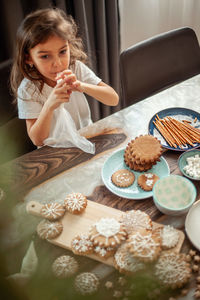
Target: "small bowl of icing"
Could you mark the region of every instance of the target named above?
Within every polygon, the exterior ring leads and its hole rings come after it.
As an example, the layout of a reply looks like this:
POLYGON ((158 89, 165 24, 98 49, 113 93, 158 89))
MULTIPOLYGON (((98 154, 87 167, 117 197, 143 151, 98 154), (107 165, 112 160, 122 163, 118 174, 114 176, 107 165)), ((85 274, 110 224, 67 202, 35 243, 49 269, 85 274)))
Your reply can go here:
POLYGON ((169 175, 158 180, 155 184, 153 188, 153 197, 154 203, 159 210, 163 213, 167 215, 177 216, 186 214, 195 201, 197 194, 196 188, 192 182, 186 178, 182 176, 176 175, 169 175))

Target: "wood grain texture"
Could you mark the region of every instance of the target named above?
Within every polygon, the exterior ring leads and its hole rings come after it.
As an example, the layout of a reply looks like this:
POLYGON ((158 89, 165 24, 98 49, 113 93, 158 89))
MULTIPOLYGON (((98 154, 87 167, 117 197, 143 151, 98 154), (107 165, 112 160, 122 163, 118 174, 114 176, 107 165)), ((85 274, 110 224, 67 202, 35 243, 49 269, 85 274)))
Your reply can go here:
POLYGON ((1 171, 4 175, 3 180, 5 184, 9 184, 14 192, 21 195, 26 193, 32 188, 53 177, 82 163, 84 163, 96 157, 101 154, 111 150, 123 143, 127 138, 124 133, 108 133, 100 135, 88 139, 95 144, 96 151, 94 155, 92 154, 86 153, 81 150, 77 148, 54 148, 46 146, 24 155, 21 157, 9 163, 4 166, 2 166, 1 171))

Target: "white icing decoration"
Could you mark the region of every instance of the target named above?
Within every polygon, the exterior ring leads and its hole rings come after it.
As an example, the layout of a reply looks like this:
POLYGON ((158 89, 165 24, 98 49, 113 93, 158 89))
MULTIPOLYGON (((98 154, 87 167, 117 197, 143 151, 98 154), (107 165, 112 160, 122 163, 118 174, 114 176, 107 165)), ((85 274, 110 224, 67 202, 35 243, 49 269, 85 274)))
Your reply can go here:
POLYGON ((124 173, 117 174, 116 177, 116 182, 119 183, 130 182, 131 181, 130 174, 129 172, 122 172, 124 173))
POLYGON ((152 233, 150 232, 145 235, 143 235, 139 232, 136 232, 129 237, 128 244, 131 245, 131 249, 134 251, 135 255, 137 254, 138 257, 145 258, 153 259, 157 250, 160 245, 160 243, 156 242, 152 237, 152 233))
POLYGON ((152 178, 153 176, 153 174, 151 173, 147 173, 143 175, 147 178, 152 178))
POLYGON ((153 180, 147 179, 146 182, 147 187, 148 186, 152 186, 153 184, 153 180))
POLYGON ((179 238, 179 234, 177 230, 171 226, 169 225, 165 225, 167 226, 164 226, 161 232, 162 246, 169 248, 175 247, 178 242, 179 238))
POLYGON ((103 218, 98 222, 96 224, 96 229, 99 234, 107 238, 111 237, 119 233, 120 227, 120 223, 118 221, 113 218, 103 218))
POLYGON ((94 249, 95 253, 99 254, 100 256, 105 257, 106 255, 109 251, 113 251, 114 248, 110 247, 105 248, 105 247, 96 246, 94 249))

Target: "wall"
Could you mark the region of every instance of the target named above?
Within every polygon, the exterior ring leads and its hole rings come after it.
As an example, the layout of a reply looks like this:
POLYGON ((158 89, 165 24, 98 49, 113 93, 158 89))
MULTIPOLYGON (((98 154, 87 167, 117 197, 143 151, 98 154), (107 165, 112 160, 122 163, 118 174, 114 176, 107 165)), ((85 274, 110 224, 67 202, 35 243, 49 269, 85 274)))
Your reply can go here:
POLYGON ((188 26, 194 29, 200 43, 200 0, 119 0, 120 18, 121 49, 121 51, 129 47, 134 44, 157 34, 181 27, 188 26))

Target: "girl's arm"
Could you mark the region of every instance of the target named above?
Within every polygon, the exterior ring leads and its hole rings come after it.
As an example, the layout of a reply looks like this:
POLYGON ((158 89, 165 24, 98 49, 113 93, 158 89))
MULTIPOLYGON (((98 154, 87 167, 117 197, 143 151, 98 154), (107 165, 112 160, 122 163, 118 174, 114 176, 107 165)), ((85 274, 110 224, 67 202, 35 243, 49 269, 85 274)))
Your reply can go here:
POLYGON ((57 79, 63 79, 68 85, 72 92, 73 91, 77 91, 85 93, 90 96, 91 96, 96 99, 102 103, 107 105, 114 106, 118 104, 119 99, 118 95, 112 87, 101 81, 98 85, 95 85, 83 82, 77 80, 76 75, 69 70, 65 70, 64 72, 57 77, 57 79))
POLYGON ((81 82, 79 87, 78 88, 79 91, 85 93, 101 102, 102 103, 107 105, 114 106, 118 104, 119 99, 118 95, 113 88, 103 82, 101 82, 97 85, 94 85, 86 83, 81 82))

